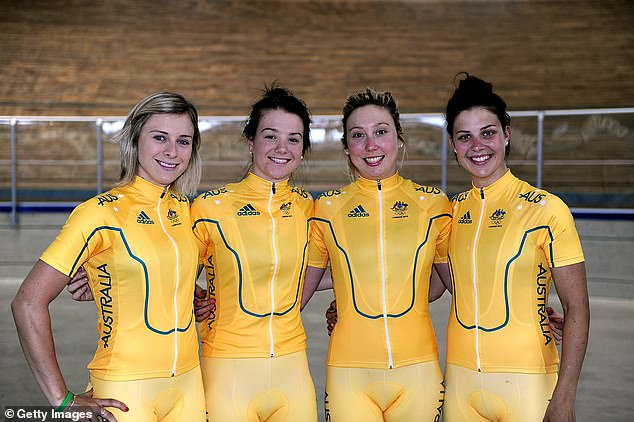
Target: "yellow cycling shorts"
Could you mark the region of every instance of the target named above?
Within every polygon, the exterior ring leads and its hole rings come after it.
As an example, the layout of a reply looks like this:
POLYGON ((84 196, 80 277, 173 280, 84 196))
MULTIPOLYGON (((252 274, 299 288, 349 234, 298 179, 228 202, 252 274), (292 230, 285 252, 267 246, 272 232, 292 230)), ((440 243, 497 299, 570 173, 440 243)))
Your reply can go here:
POLYGON ((489 421, 512 422, 533 422, 542 420, 557 381, 557 373, 540 374, 520 373, 480 372, 457 365, 448 364, 445 373, 446 392, 445 393, 444 420, 450 422, 482 422, 489 421))
POLYGON ((440 421, 444 390, 442 373, 437 360, 391 369, 350 368, 327 366, 325 405, 325 422, 348 422, 352 421, 375 422, 383 422, 440 421))
POLYGON ((112 398, 122 401, 129 409, 128 413, 118 409, 110 407, 106 408, 116 417, 118 422, 177 422, 184 421, 205 422, 205 401, 200 367, 198 366, 193 369, 178 376, 166 378, 153 378, 125 381, 106 381, 91 375, 90 381, 94 389, 94 398, 112 398))
POLYGON ((297 422, 317 422, 316 397, 305 351, 269 358, 202 358, 203 381, 205 389, 208 422, 297 422))

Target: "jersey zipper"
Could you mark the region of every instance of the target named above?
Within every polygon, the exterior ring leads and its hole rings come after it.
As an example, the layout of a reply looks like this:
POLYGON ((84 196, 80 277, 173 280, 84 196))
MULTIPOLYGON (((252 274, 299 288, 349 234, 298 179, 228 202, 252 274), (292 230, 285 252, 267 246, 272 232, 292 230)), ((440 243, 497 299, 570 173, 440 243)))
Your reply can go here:
POLYGON ((384 224, 383 205, 382 196, 381 181, 377 180, 379 208, 379 223, 380 249, 381 271, 382 303, 383 318, 388 356, 388 363, 389 369, 393 369, 393 359, 388 325, 387 308, 386 282, 385 265, 385 252, 384 241, 385 237, 384 230, 384 224))
POLYGON ((174 326, 174 357, 171 376, 175 376, 178 357, 179 352, 178 347, 178 326, 179 322, 178 317, 178 305, 177 296, 179 285, 180 269, 180 257, 178 248, 174 240, 167 231, 164 225, 160 209, 161 201, 165 195, 167 190, 167 185, 163 191, 157 203, 157 213, 162 230, 171 242, 174 249, 176 261, 175 266, 176 271, 175 284, 173 299, 173 305, 175 317, 174 326))
POLYGON ((269 319, 269 327, 270 349, 270 357, 274 357, 274 347, 273 322, 275 307, 275 280, 278 272, 279 260, 276 242, 276 222, 272 212, 272 203, 273 197, 276 191, 275 183, 273 181, 271 188, 268 204, 268 212, 272 222, 272 232, 271 237, 274 259, 274 267, 270 285, 271 307, 271 311, 269 319))
POLYGON ((480 188, 481 206, 479 218, 472 248, 472 280, 474 292, 475 312, 475 350, 477 371, 481 373, 481 362, 479 348, 479 299, 477 281, 477 263, 476 256, 477 246, 481 229, 485 206, 485 201, 484 188, 480 188))

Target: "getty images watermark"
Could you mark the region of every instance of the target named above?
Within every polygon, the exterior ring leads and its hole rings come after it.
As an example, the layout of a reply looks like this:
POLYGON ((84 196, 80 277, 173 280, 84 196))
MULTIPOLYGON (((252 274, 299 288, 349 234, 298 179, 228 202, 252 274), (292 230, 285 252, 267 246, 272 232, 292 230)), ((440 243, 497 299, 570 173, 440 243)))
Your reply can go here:
POLYGON ((93 418, 97 420, 104 420, 99 415, 95 415, 95 412, 87 408, 75 408, 58 411, 50 407, 38 406, 6 406, 4 409, 4 416, 6 421, 27 422, 39 422, 52 421, 56 422, 65 421, 71 421, 76 422, 86 420, 93 418))

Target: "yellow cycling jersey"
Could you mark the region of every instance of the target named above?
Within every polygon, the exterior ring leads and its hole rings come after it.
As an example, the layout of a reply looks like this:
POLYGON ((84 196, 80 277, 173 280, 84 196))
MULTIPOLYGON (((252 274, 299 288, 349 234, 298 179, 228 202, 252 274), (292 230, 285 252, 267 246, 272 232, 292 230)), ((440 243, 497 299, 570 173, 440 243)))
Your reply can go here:
POLYGON ((93 376, 110 381, 124 381, 157 377, 169 377, 187 372, 199 364, 197 339, 193 313, 193 296, 198 258, 196 241, 191 231, 189 203, 186 196, 172 194, 166 189, 137 177, 130 184, 110 190, 79 205, 73 212, 55 240, 42 255, 41 260, 70 277, 82 264, 86 270, 97 308, 99 341, 95 356, 88 366, 93 376))
POLYGON ((566 205, 558 197, 518 179, 508 171, 503 177, 488 187, 471 189, 452 198, 453 208, 453 219, 449 247, 449 261, 453 287, 453 302, 447 330, 447 362, 480 371, 499 372, 547 373, 556 371, 559 359, 550 329, 546 310, 552 277, 551 268, 583 262, 584 257, 571 213, 566 205))
POLYGON ((397 175, 378 181, 361 178, 342 189, 324 193, 316 201, 314 221, 312 225, 309 265, 325 269, 330 258, 334 290, 337 301, 338 320, 330 340, 327 364, 332 366, 388 369, 437 359, 437 346, 434 331, 428 311, 428 292, 432 264, 446 262, 447 246, 451 217, 450 202, 439 188, 418 185, 397 175))
POLYGON ((209 296, 216 298, 216 309, 199 328, 205 357, 270 357, 305 350, 305 332, 299 315, 309 236, 308 221, 313 212, 313 199, 307 191, 289 186, 287 181, 272 183, 251 173, 245 179, 218 189, 207 191, 197 197, 192 206, 193 230, 198 240, 202 259, 205 266, 209 296))

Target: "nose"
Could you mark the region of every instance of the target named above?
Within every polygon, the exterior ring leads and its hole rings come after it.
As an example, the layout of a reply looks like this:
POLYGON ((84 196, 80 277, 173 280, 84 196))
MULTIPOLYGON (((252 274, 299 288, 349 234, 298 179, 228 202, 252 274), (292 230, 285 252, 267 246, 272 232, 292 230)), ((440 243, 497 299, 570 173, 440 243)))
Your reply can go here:
POLYGON ((287 142, 286 140, 279 140, 276 144, 275 151, 281 153, 286 152, 288 151, 288 147, 287 142))
POLYGON ((365 148, 368 151, 372 151, 377 149, 378 148, 376 140, 372 135, 368 136, 366 141, 365 148))
POLYGON ((483 148, 484 144, 482 139, 478 136, 474 136, 472 143, 472 149, 478 150, 482 148, 483 148))
POLYGON ((166 157, 175 157, 176 155, 176 150, 177 146, 175 141, 169 140, 165 145, 164 150, 163 152, 166 157))

